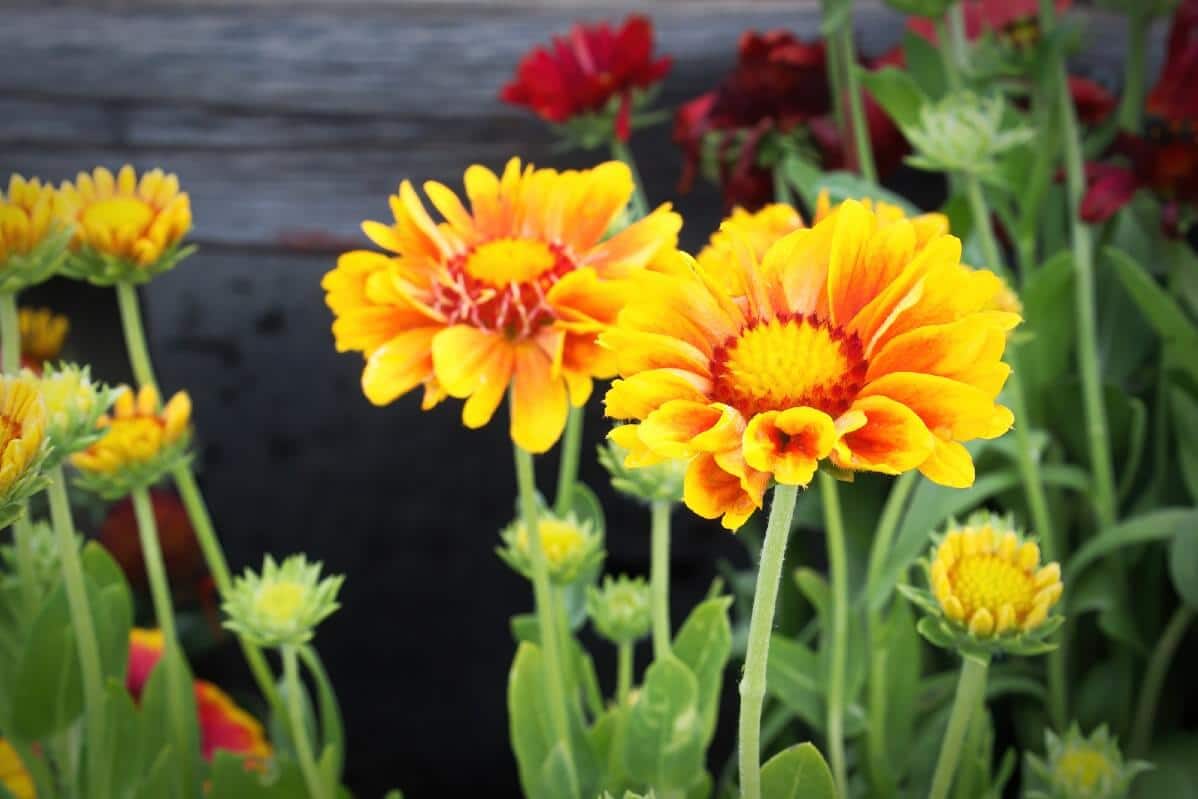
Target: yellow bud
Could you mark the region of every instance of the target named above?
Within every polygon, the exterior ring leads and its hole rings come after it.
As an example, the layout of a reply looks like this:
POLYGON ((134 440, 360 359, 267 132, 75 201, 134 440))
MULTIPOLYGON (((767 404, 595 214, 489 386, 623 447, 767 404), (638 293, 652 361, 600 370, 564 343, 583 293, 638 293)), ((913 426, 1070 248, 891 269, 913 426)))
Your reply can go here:
POLYGON ((1007 531, 1001 538, 999 545, 999 554, 1006 560, 1014 562, 1018 548, 1018 538, 1015 533, 1011 531, 1007 531))
POLYGON ((989 525, 984 525, 978 532, 976 537, 979 552, 984 553, 994 552, 995 538, 993 528, 989 525))
POLYGON ((1010 603, 1006 603, 999 608, 996 625, 996 632, 1001 634, 1013 629, 1016 625, 1017 621, 1014 608, 1010 603))
POLYGON ((1063 586, 1061 582, 1056 582, 1041 589, 1036 595, 1033 600, 1034 605, 1044 604, 1047 607, 1051 607, 1059 600, 1063 592, 1063 586))
POLYGON ((995 623, 994 618, 988 609, 984 608, 979 608, 974 613, 969 622, 969 632, 976 637, 987 637, 994 631, 995 623))
POLYGON ((1033 542, 1025 542, 1019 551, 1017 565, 1024 570, 1030 572, 1039 564, 1040 556, 1040 551, 1038 546, 1033 542))
POLYGON ((959 599, 955 596, 950 594, 942 601, 942 605, 947 616, 956 621, 964 621, 964 609, 959 599))
POLYGON ((1048 605, 1044 604, 1035 604, 1024 620, 1022 626, 1025 631, 1029 631, 1039 626, 1046 620, 1048 612, 1048 605))
POLYGON ((1054 583, 1059 583, 1061 579, 1061 570, 1058 563, 1053 562, 1040 569, 1035 575, 1034 582, 1036 588, 1043 588, 1054 583))

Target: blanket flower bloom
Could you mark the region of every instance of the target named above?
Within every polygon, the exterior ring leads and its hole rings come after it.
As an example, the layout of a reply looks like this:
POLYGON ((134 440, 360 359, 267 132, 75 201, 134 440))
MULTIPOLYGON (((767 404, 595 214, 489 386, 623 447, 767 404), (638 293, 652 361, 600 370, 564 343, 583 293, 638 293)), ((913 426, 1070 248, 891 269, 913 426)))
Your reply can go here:
POLYGON ((1064 592, 1059 563, 1041 565, 1039 545, 1018 533, 1010 519, 984 511, 976 513, 963 525, 952 522, 924 562, 931 594, 905 585, 902 590, 907 597, 930 614, 930 624, 921 625, 920 631, 934 644, 970 655, 1003 651, 1015 654, 1036 654, 1053 648, 1044 639, 1058 628, 1063 618, 1050 614, 1064 592))
POLYGON ((916 224, 904 219, 889 221, 860 203, 848 200, 813 227, 798 230, 773 243, 759 263, 745 247, 724 267, 745 290, 738 294, 683 255, 663 271, 642 273, 634 297, 599 341, 616 355, 620 376, 605 396, 608 417, 634 421, 636 435, 620 433, 633 463, 668 458, 688 458, 683 502, 702 517, 721 518, 728 529, 737 529, 760 505, 771 478, 788 485, 807 485, 824 458, 838 468, 897 474, 917 468, 933 482, 966 487, 975 479, 972 458, 961 442, 1003 435, 1014 423, 1010 411, 994 402, 1010 370, 1001 360, 1007 332, 1019 322, 1018 315, 992 309, 1004 283, 993 273, 960 265, 960 240, 941 234, 918 246, 916 224))
POLYGON ((364 222, 364 233, 394 256, 367 251, 346 252, 322 283, 335 318, 333 331, 338 351, 358 350, 367 357, 361 387, 370 402, 384 406, 423 383, 425 410, 448 395, 466 400, 461 419, 469 429, 488 424, 510 385, 512 390, 511 438, 529 452, 544 452, 556 442, 564 427, 569 405, 582 406, 592 391, 592 379, 614 375, 614 355, 596 346, 596 336, 614 321, 626 294, 625 278, 646 266, 658 253, 673 249, 682 220, 665 205, 604 241, 602 236, 623 213, 635 186, 628 166, 612 161, 581 172, 524 167, 513 157, 500 177, 482 166, 471 166, 464 175, 470 210, 445 185, 429 181, 423 188, 446 222, 434 223, 408 180, 391 199, 395 225, 364 222))
POLYGON ((606 23, 573 26, 567 36, 554 37, 550 46, 538 46, 525 55, 519 63, 514 79, 502 88, 500 96, 503 101, 530 109, 548 122, 562 124, 584 115, 607 114, 615 136, 624 142, 629 139, 632 127, 632 113, 637 94, 651 88, 665 77, 673 63, 670 57, 653 58, 653 30, 651 21, 643 15, 630 15, 615 31, 606 23))
MULTIPOLYGON (((244 758, 247 768, 261 768, 273 752, 260 722, 234 702, 228 694, 211 682, 197 678, 194 682, 197 717, 199 727, 201 753, 206 760, 211 761, 217 751, 226 751, 244 758)), ((126 672, 126 688, 132 697, 139 702, 151 674, 163 655, 165 643, 159 629, 133 628, 130 633, 129 657, 126 672)))
POLYGON ((1027 759, 1031 778, 1039 782, 1039 786, 1029 789, 1026 795, 1030 799, 1119 799, 1126 796, 1136 775, 1152 768, 1151 764, 1141 761, 1126 761, 1119 749, 1118 741, 1103 724, 1088 736, 1083 735, 1075 721, 1062 737, 1049 730, 1045 730, 1045 754, 1043 758, 1029 752, 1027 759))
POLYGON ((46 308, 34 308, 22 307, 19 311, 19 327, 21 343, 21 364, 39 374, 45 364, 58 358, 62 350, 70 325, 69 319, 46 308))
POLYGON ((54 273, 65 255, 71 232, 68 226, 56 223, 58 196, 52 186, 44 184, 37 178, 27 179, 15 174, 10 177, 7 191, 0 189, 0 291, 14 292, 44 281, 54 273))
POLYGON ((46 435, 52 447, 51 459, 55 463, 95 443, 104 433, 96 427, 100 416, 108 411, 116 397, 116 392, 91 380, 89 367, 70 364, 61 364, 56 367, 48 365, 37 379, 47 414, 46 435))
POLYGON ((190 229, 192 220, 189 196, 179 190, 178 177, 156 168, 138 177, 132 166, 124 165, 115 177, 107 168, 99 167, 90 173, 80 172, 74 183, 64 182, 59 191, 61 214, 75 226, 73 252, 64 267, 65 274, 101 285, 111 285, 117 282, 141 283, 174 266, 191 251, 180 247, 182 239, 190 229))
POLYGON ((23 503, 45 485, 39 470, 50 452, 46 435, 46 411, 37 380, 31 375, 26 373, 18 376, 0 376, 0 526, 6 526, 21 514, 23 503))
POLYGON ((118 499, 138 488, 148 487, 186 456, 190 435, 191 400, 186 392, 178 392, 159 410, 160 396, 153 386, 144 386, 135 394, 129 387, 122 387, 115 400, 111 414, 101 415, 96 426, 104 434, 86 449, 73 455, 70 462, 81 471, 78 481, 81 486, 107 499, 118 499))

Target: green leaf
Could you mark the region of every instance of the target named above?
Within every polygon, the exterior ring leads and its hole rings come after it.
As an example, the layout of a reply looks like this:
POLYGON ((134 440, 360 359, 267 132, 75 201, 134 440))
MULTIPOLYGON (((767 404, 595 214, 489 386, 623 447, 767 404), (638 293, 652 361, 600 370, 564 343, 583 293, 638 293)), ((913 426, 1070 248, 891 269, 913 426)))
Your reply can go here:
POLYGON ((1175 587, 1184 602, 1191 607, 1198 608, 1198 530, 1192 529, 1180 531, 1173 537, 1169 552, 1169 570, 1175 587))
POLYGON ((944 95, 947 87, 943 59, 938 49, 927 40, 908 30, 903 36, 902 45, 908 70, 923 94, 932 99, 938 99, 944 95))
POLYGON ((218 750, 213 759, 210 777, 213 786, 210 795, 214 797, 230 796, 240 799, 292 799, 308 795, 308 790, 298 764, 293 760, 280 760, 278 770, 272 769, 269 775, 246 769, 243 759, 228 752, 218 750))
POLYGON ((699 707, 703 721, 704 745, 708 744, 714 734, 724 671, 731 653, 732 643, 732 632, 728 614, 732 601, 732 597, 718 597, 700 603, 691 613, 675 636, 672 649, 674 655, 688 667, 697 680, 699 707))
POLYGON ((198 717, 195 699, 193 675, 180 649, 168 643, 161 658, 149 676, 141 698, 141 711, 144 734, 151 740, 170 742, 171 773, 185 783, 184 796, 196 796, 196 790, 189 783, 191 779, 198 777, 201 764, 198 717), (183 718, 178 731, 171 723, 173 706, 177 707, 183 718), (178 685, 181 690, 178 695, 172 695, 172 682, 170 678, 172 669, 176 670, 178 685))
POLYGON ((956 649, 954 637, 944 628, 944 623, 939 619, 931 617, 924 617, 917 623, 917 630, 924 638, 937 647, 949 650, 956 649))
POLYGON ((918 123, 920 109, 928 100, 912 76, 907 72, 891 67, 886 67, 879 70, 860 70, 862 82, 876 100, 900 128, 912 127, 918 123))
POLYGON ((591 746, 600 762, 601 788, 616 796, 627 787, 627 779, 624 766, 624 734, 627 718, 627 707, 613 706, 599 716, 589 732, 591 746))
POLYGON ((1178 454, 1181 476, 1192 500, 1198 503, 1198 400, 1181 386, 1171 386, 1169 390, 1170 405, 1178 450, 1178 454))
POLYGON ((891 768, 899 777, 905 772, 906 760, 916 723, 916 711, 922 667, 922 647, 911 608, 905 602, 893 602, 885 622, 886 734, 891 768))
POLYGON ((539 791, 541 769, 557 742, 546 699, 544 666, 541 651, 534 643, 520 643, 509 675, 508 706, 510 740, 516 757, 519 776, 524 795, 532 799, 542 796, 539 791))
POLYGON ((300 649, 300 656, 316 686, 317 699, 320 724, 319 748, 325 752, 321 764, 328 782, 332 784, 340 784, 343 769, 345 748, 345 738, 344 727, 338 701, 331 682, 315 649, 308 644, 300 649))
POLYGON ((1198 529, 1198 509, 1166 508, 1135 517, 1102 531, 1078 549, 1068 563, 1065 580, 1067 585, 1081 574, 1090 563, 1108 553, 1124 547, 1167 539, 1182 531, 1198 529))
POLYGON ((81 555, 82 567, 88 583, 89 605, 92 609, 93 622, 100 650, 104 680, 113 679, 123 683, 126 674, 129 649, 129 637, 133 622, 133 599, 124 572, 107 551, 95 542, 89 542, 83 549, 81 555))
MULTIPOLYGON (((1026 383, 1029 389, 1050 385, 1067 372, 1072 363, 1072 351, 1076 328, 1075 317, 1073 254, 1069 249, 1056 254, 1029 275, 1019 296, 1023 304, 1025 321, 1016 334, 1023 340, 1017 344, 1021 369, 1027 374, 1026 383)), ((1035 391, 1029 390, 1030 396, 1035 397, 1035 391)))
POLYGON ((849 172, 822 172, 815 167, 797 158, 788 158, 783 167, 790 182, 809 208, 813 208, 821 191, 826 189, 833 203, 848 199, 859 199, 867 197, 901 207, 907 216, 917 216, 921 211, 903 197, 849 172))
POLYGON ((516 644, 527 643, 540 644, 539 623, 535 614, 531 613, 513 615, 510 620, 510 628, 516 644))
POLYGON ((625 735, 625 766, 631 779, 664 790, 687 788, 703 770, 705 734, 698 704, 699 683, 689 668, 671 654, 649 666, 644 683, 636 702, 630 710, 625 735))
POLYGON ((24 741, 32 741, 48 737, 63 729, 79 716, 83 707, 81 676, 65 590, 61 582, 46 599, 31 626, 17 664, 12 692, 12 716, 7 734, 24 741))
POLYGON ((810 743, 802 743, 783 750, 766 762, 761 771, 762 795, 771 799, 837 799, 835 784, 829 768, 821 753, 810 743))
MULTIPOLYGON (((1191 353, 1198 351, 1198 330, 1174 299, 1138 263, 1125 253, 1112 247, 1106 247, 1103 251, 1128 293, 1139 308, 1144 318, 1162 339, 1182 345, 1183 351, 1191 353)), ((1198 360, 1191 357, 1180 360, 1177 364, 1198 379, 1198 360)))
POLYGON ((606 531, 604 511, 600 502, 593 490, 581 482, 574 482, 570 510, 583 522, 590 522, 596 531, 602 534, 606 531))

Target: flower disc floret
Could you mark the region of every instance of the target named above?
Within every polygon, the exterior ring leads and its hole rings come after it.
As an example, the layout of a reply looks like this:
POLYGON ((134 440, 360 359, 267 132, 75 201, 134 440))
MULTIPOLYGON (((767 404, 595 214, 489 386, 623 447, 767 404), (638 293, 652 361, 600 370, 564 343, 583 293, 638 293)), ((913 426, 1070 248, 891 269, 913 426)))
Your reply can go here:
POLYGON ((586 598, 587 611, 598 633, 616 645, 634 643, 648 635, 651 625, 650 588, 643 578, 632 578, 624 575, 614 578, 609 575, 603 579, 602 587, 588 586, 586 598))
POLYGON ((1028 799, 1125 799, 1136 775, 1152 767, 1143 761, 1125 761, 1116 741, 1104 724, 1087 736, 1083 735, 1075 722, 1062 737, 1048 729, 1045 734, 1045 757, 1028 754, 1028 779, 1031 784, 1027 792, 1028 799))
POLYGON ((124 165, 115 176, 106 168, 98 167, 90 173, 80 172, 74 183, 64 182, 59 192, 62 215, 74 225, 72 252, 63 269, 67 275, 99 285, 111 285, 118 282, 142 283, 173 267, 194 249, 182 246, 182 239, 190 229, 192 221, 189 196, 180 190, 177 176, 155 169, 138 177, 131 165, 124 165))
POLYGON ((36 379, 26 373, 18 376, 0 376, 0 527, 5 527, 22 514, 24 502, 46 485, 41 472, 51 449, 45 433, 46 411, 36 379))
POLYGON ((136 489, 149 487, 175 466, 187 458, 191 434, 190 420, 191 402, 187 392, 178 392, 160 409, 160 396, 153 386, 144 386, 136 394, 128 387, 119 388, 111 413, 99 417, 95 427, 102 435, 85 449, 71 456, 71 462, 80 472, 77 482, 86 489, 108 499, 121 498, 136 489))
MULTIPOLYGON (((936 628, 930 631, 934 644, 938 638, 954 641, 962 651, 986 652, 1005 651, 1028 654, 1044 650, 1043 639, 1059 626, 1060 617, 1050 615, 1064 593, 1060 566, 1056 562, 1041 565, 1039 545, 1019 534, 1009 519, 981 511, 963 525, 952 523, 934 547, 926 566, 931 594, 908 587, 903 592, 938 620, 936 628)), ((929 627, 920 627, 929 636, 929 627)))
MULTIPOLYGON (((561 585, 573 583, 582 575, 597 567, 604 557, 602 532, 589 520, 580 520, 573 512, 560 517, 543 508, 538 512, 537 527, 541 549, 544 554, 551 581, 561 585)), ((533 575, 528 528, 522 519, 517 519, 501 531, 502 546, 497 549, 497 554, 514 570, 531 580, 533 575)))
POLYGON ((363 232, 392 255, 363 251, 346 252, 322 282, 334 317, 333 331, 339 351, 359 351, 366 357, 361 389, 375 405, 386 405, 421 385, 427 410, 448 396, 463 399, 462 422, 472 429, 486 425, 511 388, 511 436, 519 446, 532 452, 545 452, 560 438, 570 405, 581 406, 591 394, 593 380, 614 375, 614 356, 596 345, 596 336, 613 323, 626 298, 626 279, 675 246, 682 220, 665 205, 607 239, 604 233, 623 215, 635 188, 629 168, 614 161, 583 171, 536 169, 512 158, 500 176, 481 166, 471 166, 464 175, 468 207, 445 185, 428 181, 423 188, 444 221, 433 220, 411 183, 404 181, 391 201, 395 224, 364 222, 363 232))
MULTIPOLYGON (((787 485, 807 485, 822 461, 842 470, 897 474, 916 469, 940 485, 971 486, 975 468, 964 441, 1002 436, 1012 425, 1012 413, 995 401, 1010 370, 1001 360, 1008 332, 1020 321, 1017 314, 995 310, 1004 283, 994 274, 961 265, 959 240, 946 234, 943 217, 905 218, 897 207, 847 201, 834 209, 821 202, 816 225, 791 232, 771 244, 759 259, 748 245, 725 248, 725 261, 700 265, 681 253, 634 277, 629 303, 599 340, 615 357, 620 376, 605 396, 607 416, 631 422, 618 430, 629 468, 663 459, 685 459, 684 502, 695 512, 735 530, 759 507, 771 479, 787 485)), ((735 246, 737 224, 722 228, 735 246)))
POLYGON ((36 178, 27 180, 19 175, 11 175, 7 191, 0 190, 0 292, 15 292, 44 281, 54 274, 63 261, 72 233, 70 226, 58 217, 59 199, 52 186, 43 184, 36 178))
POLYGON ((117 392, 102 384, 91 382, 89 367, 70 364, 48 365, 37 379, 47 414, 46 436, 51 443, 51 463, 58 463, 69 456, 87 448, 96 442, 105 434, 97 425, 101 416, 107 412, 117 397, 117 392))
POLYGON ((285 559, 281 565, 268 555, 260 574, 247 569, 243 576, 236 578, 223 607, 229 618, 224 625, 265 647, 298 646, 310 640, 317 625, 338 609, 337 595, 344 580, 340 575, 320 577, 322 564, 308 562, 304 555, 294 555, 285 559))

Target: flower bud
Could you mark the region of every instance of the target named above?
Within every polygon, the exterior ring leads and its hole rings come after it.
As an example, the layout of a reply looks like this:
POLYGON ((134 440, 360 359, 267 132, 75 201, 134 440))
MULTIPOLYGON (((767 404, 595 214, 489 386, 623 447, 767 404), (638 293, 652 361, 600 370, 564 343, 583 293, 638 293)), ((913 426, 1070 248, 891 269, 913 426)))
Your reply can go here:
MULTIPOLYGON (((547 509, 541 508, 538 514, 538 526, 539 540, 548 568, 550 579, 558 585, 568 585, 600 563, 604 556, 602 535, 589 520, 583 522, 572 512, 560 518, 547 509)), ((500 532, 503 545, 497 549, 497 553, 513 570, 532 580, 532 564, 529 547, 530 541, 524 521, 518 518, 500 532)))
POLYGON ((1001 96, 983 98, 969 91, 958 91, 934 103, 927 103, 921 107, 917 124, 905 126, 904 131, 916 154, 906 160, 911 165, 924 170, 966 174, 982 178, 994 177, 998 170, 998 160, 1006 151, 1030 141, 1036 135, 1033 129, 1020 125, 1012 125, 1006 118, 1006 106, 1001 96))
POLYGON ((1027 758, 1032 785, 1026 793, 1029 799, 1124 799, 1136 775, 1152 767, 1148 763, 1137 761, 1125 762, 1114 737, 1110 735, 1105 725, 1099 727, 1088 737, 1081 734, 1078 724, 1074 723, 1062 738, 1049 729, 1045 734, 1045 755, 1043 759, 1031 754, 1027 758))
POLYGON ((52 186, 43 184, 37 179, 26 180, 17 174, 10 178, 7 192, 0 190, 0 291, 13 293, 45 281, 55 273, 64 260, 73 228, 57 219, 58 197, 52 186))
POLYGON ((236 578, 222 607, 228 616, 225 626, 263 647, 299 646, 310 640, 317 625, 340 607, 336 597, 345 578, 340 575, 321 578, 321 563, 308 563, 306 556, 300 554, 287 557, 280 566, 270 555, 266 556, 261 574, 247 569, 242 576, 236 578))
POLYGON ((634 499, 650 502, 658 501, 681 502, 686 465, 685 460, 665 460, 652 455, 640 445, 642 452, 639 457, 627 444, 637 447, 639 442, 629 440, 637 437, 635 426, 623 426, 613 430, 609 435, 608 441, 598 449, 600 463, 605 467, 611 476, 612 487, 621 493, 634 499))
POLYGON ((38 378, 28 371, 24 372, 38 381, 47 416, 46 435, 52 447, 51 462, 56 464, 71 455, 87 448, 103 437, 104 433, 97 425, 100 417, 107 412, 115 400, 117 392, 102 384, 92 383, 88 368, 70 364, 61 364, 56 367, 49 364, 38 378))
POLYGON ((650 587, 642 577, 632 578, 624 575, 614 578, 609 575, 603 579, 602 587, 590 586, 587 592, 586 603, 587 611, 597 632, 606 639, 617 645, 634 643, 648 635, 651 624, 650 587))

